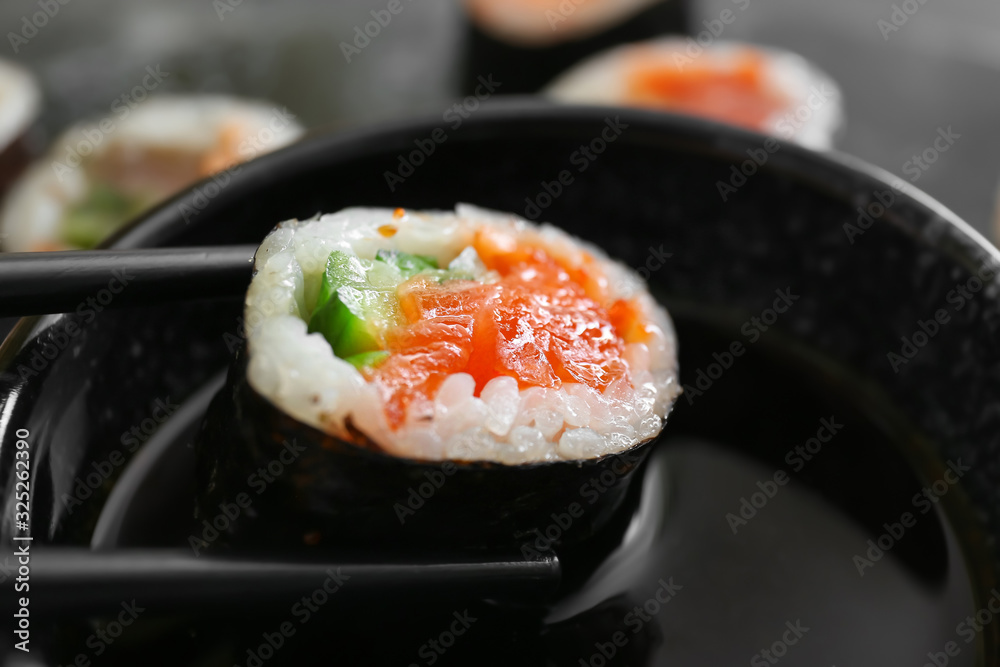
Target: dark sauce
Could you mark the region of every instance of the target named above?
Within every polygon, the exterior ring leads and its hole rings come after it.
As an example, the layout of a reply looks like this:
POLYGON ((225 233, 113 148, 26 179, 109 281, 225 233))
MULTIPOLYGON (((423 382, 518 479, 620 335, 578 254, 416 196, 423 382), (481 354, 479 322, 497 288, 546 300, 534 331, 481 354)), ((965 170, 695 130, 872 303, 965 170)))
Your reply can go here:
POLYGON ((694 389, 680 399, 643 482, 664 489, 664 513, 647 521, 630 549, 611 555, 577 598, 562 603, 551 619, 553 638, 566 633, 560 650, 574 650, 588 664, 752 665, 972 665, 996 652, 991 633, 973 618, 992 592, 987 555, 968 547, 981 542, 972 511, 959 486, 966 462, 937 460, 930 444, 913 432, 878 391, 772 329, 752 343, 726 315, 668 303, 678 325, 683 383, 694 389))
MULTIPOLYGON (((336 664, 463 665, 775 665, 996 665, 992 629, 967 620, 987 603, 994 581, 976 522, 956 478, 965 462, 940 461, 930 443, 913 431, 879 391, 772 328, 752 343, 740 331, 742 317, 665 300, 677 324, 683 383, 698 390, 680 398, 660 442, 614 528, 582 549, 559 554, 566 571, 566 589, 550 610, 477 600, 408 599, 392 593, 344 609, 334 600, 303 623, 290 604, 269 614, 235 612, 222 618, 191 615, 141 619, 130 643, 114 645, 101 664, 138 664, 152 652, 177 664, 221 665, 336 664), (296 632, 260 659, 264 636, 290 620, 296 632), (737 340, 745 351, 728 358, 737 340)), ((62 634, 68 660, 79 649, 87 630, 62 634)))

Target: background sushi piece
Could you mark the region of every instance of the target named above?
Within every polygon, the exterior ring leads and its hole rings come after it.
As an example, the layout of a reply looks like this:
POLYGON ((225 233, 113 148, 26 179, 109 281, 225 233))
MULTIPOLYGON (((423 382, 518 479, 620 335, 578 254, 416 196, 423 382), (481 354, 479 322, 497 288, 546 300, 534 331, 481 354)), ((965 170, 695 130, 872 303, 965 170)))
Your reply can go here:
POLYGON ((821 150, 830 148, 843 123, 842 96, 839 88, 830 77, 796 54, 775 49, 737 43, 717 42, 705 47, 688 38, 671 37, 619 47, 592 57, 567 71, 547 87, 545 95, 562 102, 640 107, 700 116, 795 141, 808 147, 821 150))
MULTIPOLYGON (((386 11, 387 0, 360 0, 348 3, 295 0, 276 5, 227 2, 95 0, 77 8, 72 3, 27 43, 5 56, 34 71, 45 93, 44 128, 53 136, 75 120, 105 113, 110 103, 142 79, 147 66, 159 64, 172 75, 163 84, 162 91, 219 93, 273 100, 294 110, 306 127, 342 128, 420 114, 438 118, 454 104, 456 95, 490 70, 469 65, 472 32, 463 2, 405 2, 389 24, 368 26, 374 12, 386 11), (355 39, 365 47, 347 61, 341 44, 356 48, 355 39)), ((766 45, 798 53, 827 72, 842 86, 849 125, 836 147, 908 179, 904 166, 933 143, 938 129, 952 127, 962 138, 914 183, 955 211, 981 232, 991 237, 1000 135, 993 130, 1000 76, 996 34, 1000 27, 1000 4, 989 0, 952 0, 946 7, 920 3, 919 16, 899 15, 900 0, 882 0, 846 7, 816 0, 775 0, 771 2, 665 0, 688 16, 683 25, 635 33, 595 48, 680 32, 704 43, 721 39, 766 45), (719 20, 727 9, 737 18, 719 29, 719 20)), ((526 63, 527 73, 548 70, 529 92, 534 92, 594 50, 581 53, 553 68, 543 58, 550 49, 531 49, 539 57, 526 63)), ((31 34, 33 12, 15 2, 0 6, 0 15, 13 32, 31 34)), ((515 80, 497 77, 500 95, 516 91, 515 80)))
MULTIPOLYGON (((26 168, 36 153, 38 117, 41 109, 42 96, 38 83, 28 70, 6 60, 0 60, 0 202, 26 168)), ((0 318, 0 340, 12 329, 17 320, 13 318, 0 318)), ((0 249, 8 233, 0 224, 0 249)))
POLYGON ((32 74, 25 69, 7 61, 0 59, 0 197, 27 165, 33 152, 30 132, 39 114, 41 106, 41 92, 32 74))
POLYGON ((612 28, 636 16, 661 0, 594 0, 583 3, 568 3, 558 0, 465 0, 464 5, 470 19, 485 32, 495 38, 513 45, 529 47, 538 47, 582 39, 612 28))
MULTIPOLYGON (((75 120, 106 112, 110 102, 141 80, 150 64, 172 73, 161 90, 175 92, 212 92, 272 100, 293 109, 306 127, 342 128, 420 114, 438 118, 454 104, 456 94, 490 70, 466 65, 472 51, 472 31, 462 2, 401 2, 404 10, 385 26, 369 26, 374 38, 363 33, 374 12, 385 11, 388 0, 359 0, 350 3, 292 0, 280 5, 182 0, 170 4, 150 0, 95 0, 79 7, 72 3, 15 52, 5 56, 34 71, 45 93, 44 128, 53 136, 75 120), (366 46, 347 61, 341 43, 355 47, 354 39, 366 46)), ((688 16, 683 25, 632 34, 616 41, 622 43, 678 32, 704 42, 721 39, 767 45, 797 53, 829 73, 843 88, 849 125, 836 147, 906 178, 905 164, 933 143, 938 128, 952 127, 962 138, 914 183, 991 237, 1000 137, 994 130, 1000 75, 996 36, 1000 26, 1000 5, 992 0, 952 0, 946 5, 920 4, 919 16, 899 15, 900 0, 880 0, 846 7, 818 0, 775 0, 771 2, 705 0, 683 2, 665 1, 688 16), (737 17, 719 33, 718 21, 727 9, 737 17)), ((16 33, 31 34, 34 11, 17 3, 5 3, 0 9, 3 24, 16 33)), ((548 71, 529 92, 534 92, 594 49, 553 67, 542 58, 550 49, 531 49, 540 57, 526 64, 527 72, 548 71)), ((515 80, 497 77, 500 95, 516 91, 515 80)))
POLYGON ((64 132, 49 149, 46 157, 34 165, 12 188, 0 213, 0 233, 5 251, 57 250, 94 247, 136 216, 197 181, 296 140, 303 130, 289 110, 266 103, 219 96, 198 96, 164 95, 140 104, 122 104, 105 117, 77 125, 64 132))
POLYGON ((996 199, 993 226, 993 233, 996 238, 1000 238, 1000 180, 998 182, 995 199, 996 199))
POLYGON ((643 39, 670 32, 683 32, 687 22, 687 0, 590 0, 582 3, 557 0, 464 0, 467 19, 466 55, 464 61, 463 88, 474 89, 478 76, 491 74, 503 83, 502 94, 535 93, 556 74, 588 55, 618 44, 643 39))

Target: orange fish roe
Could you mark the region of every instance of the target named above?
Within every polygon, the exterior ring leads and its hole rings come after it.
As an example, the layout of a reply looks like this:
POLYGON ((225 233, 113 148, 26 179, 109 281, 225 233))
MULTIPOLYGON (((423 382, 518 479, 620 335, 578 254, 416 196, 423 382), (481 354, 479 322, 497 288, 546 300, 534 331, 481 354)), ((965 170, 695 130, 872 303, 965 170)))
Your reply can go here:
POLYGON ((765 130, 767 119, 788 106, 789 100, 769 83, 766 76, 764 58, 759 54, 750 51, 740 52, 732 64, 724 66, 696 59, 682 66, 664 62, 659 58, 637 61, 628 74, 628 92, 630 103, 642 106, 678 111, 714 119, 757 130, 765 130))
POLYGON ((499 280, 490 284, 460 280, 437 283, 419 275, 399 287, 398 294, 405 324, 389 330, 384 337, 389 358, 365 374, 378 387, 390 426, 395 429, 404 423, 408 407, 415 401, 431 400, 443 381, 451 374, 466 372, 475 379, 477 396, 489 380, 502 375, 516 378, 522 389, 532 386, 558 388, 564 383, 582 383, 601 391, 617 378, 628 378, 628 367, 622 358, 625 343, 647 338, 639 306, 630 300, 606 304, 607 281, 595 259, 588 256, 581 266, 570 270, 543 248, 520 242, 512 235, 485 228, 478 232, 474 246, 487 267, 501 275, 499 280))

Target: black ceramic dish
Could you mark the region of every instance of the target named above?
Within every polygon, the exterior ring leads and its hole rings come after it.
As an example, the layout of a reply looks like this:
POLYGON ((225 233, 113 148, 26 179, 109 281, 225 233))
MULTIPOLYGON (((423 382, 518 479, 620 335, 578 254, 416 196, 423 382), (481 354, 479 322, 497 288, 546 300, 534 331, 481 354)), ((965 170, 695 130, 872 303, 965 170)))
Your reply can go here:
MULTIPOLYGON (((458 200, 523 214, 530 203, 547 218, 650 274, 650 283, 678 322, 682 381, 688 386, 627 505, 632 514, 601 544, 578 590, 566 589, 552 608, 521 613, 474 597, 369 600, 369 605, 329 606, 303 622, 290 602, 268 613, 236 607, 225 617, 196 608, 182 614, 151 609, 101 660, 130 665, 154 655, 184 664, 250 664, 268 634, 288 621, 295 631, 265 664, 353 661, 435 664, 733 664, 784 656, 783 664, 920 664, 948 649, 951 664, 995 664, 999 622, 966 623, 988 604, 995 581, 994 537, 999 534, 1000 358, 997 281, 973 279, 997 252, 944 208, 913 190, 894 191, 888 176, 844 158, 821 156, 785 143, 723 200, 716 183, 729 181, 763 137, 690 119, 640 112, 511 104, 480 110, 392 189, 385 177, 436 128, 433 121, 313 140, 255 161, 207 201, 196 187, 118 236, 117 247, 255 243, 279 220, 355 205, 449 208, 458 200), (610 127, 620 130, 582 170, 572 156, 610 127), (856 236, 858 206, 878 219, 856 236), (940 309, 949 317, 935 329, 927 324, 940 309), (551 196, 563 170, 571 181, 551 196), (937 484, 933 502, 920 495, 937 484)), ((11 497, 14 432, 31 431, 33 544, 90 544, 110 491, 149 430, 182 414, 184 399, 218 377, 241 344, 238 299, 92 311, 22 322, 0 352, 4 541, 13 533, 11 497)), ((115 501, 133 507, 131 544, 184 546, 167 527, 192 501, 193 458, 179 434, 175 446, 115 501)), ((38 618, 37 649, 61 664, 94 651, 86 641, 107 619, 51 622, 38 618)))

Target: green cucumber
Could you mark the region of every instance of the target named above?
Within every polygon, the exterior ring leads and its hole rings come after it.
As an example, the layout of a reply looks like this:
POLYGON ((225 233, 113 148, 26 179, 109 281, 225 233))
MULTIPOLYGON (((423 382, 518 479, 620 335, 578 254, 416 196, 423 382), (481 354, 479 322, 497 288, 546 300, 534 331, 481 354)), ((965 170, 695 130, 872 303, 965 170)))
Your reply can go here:
POLYGON ((435 269, 439 268, 437 261, 433 257, 411 254, 398 251, 391 251, 382 249, 377 251, 375 260, 395 266, 400 270, 404 280, 409 278, 423 271, 435 269))
POLYGON ((368 368, 376 368, 390 356, 388 351, 378 350, 349 356, 345 360, 353 365, 360 370, 368 368))
POLYGON ((398 320, 398 303, 394 288, 401 280, 400 272, 392 266, 375 267, 372 261, 360 259, 343 251, 334 251, 328 258, 316 307, 310 317, 308 331, 321 333, 330 344, 336 356, 344 359, 361 354, 380 350, 378 333, 398 320))
POLYGON ((92 248, 109 236, 125 223, 147 208, 147 202, 141 198, 127 196, 106 185, 99 184, 92 187, 86 198, 69 208, 65 213, 61 222, 60 235, 61 239, 70 245, 87 249, 92 248))
POLYGON ((381 351, 380 334, 402 320, 396 289, 400 284, 418 275, 435 282, 458 279, 473 279, 472 266, 441 269, 433 257, 383 249, 377 252, 374 260, 364 260, 344 251, 334 251, 329 255, 319 289, 317 303, 308 321, 308 332, 320 332, 330 344, 335 355, 363 368, 382 360, 389 354, 381 351))

